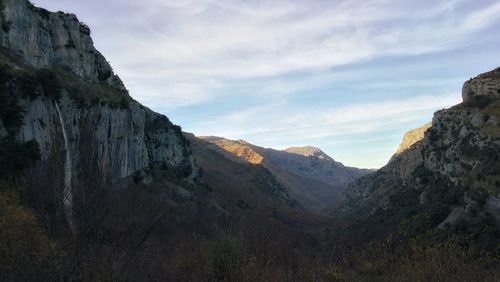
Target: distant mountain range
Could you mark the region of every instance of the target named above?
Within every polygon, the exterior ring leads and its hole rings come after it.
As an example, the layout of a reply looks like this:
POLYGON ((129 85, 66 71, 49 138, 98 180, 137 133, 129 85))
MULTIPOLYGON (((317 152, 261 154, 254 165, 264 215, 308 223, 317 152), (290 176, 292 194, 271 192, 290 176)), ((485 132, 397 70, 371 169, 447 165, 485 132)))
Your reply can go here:
MULTIPOLYGON (((260 147, 249 143, 243 140, 234 141, 219 137, 209 137, 197 137, 200 139, 215 145, 219 148, 216 152, 235 162, 243 162, 260 166, 266 169, 281 183, 286 187, 289 192, 291 197, 297 201, 301 206, 307 210, 318 212, 325 208, 336 204, 340 199, 342 194, 349 184, 358 178, 374 171, 370 170, 354 168, 345 166, 332 158, 319 149, 311 146, 301 147, 294 147, 283 150, 278 150, 260 147)), ((195 151, 195 159, 199 159, 198 158, 195 151)))

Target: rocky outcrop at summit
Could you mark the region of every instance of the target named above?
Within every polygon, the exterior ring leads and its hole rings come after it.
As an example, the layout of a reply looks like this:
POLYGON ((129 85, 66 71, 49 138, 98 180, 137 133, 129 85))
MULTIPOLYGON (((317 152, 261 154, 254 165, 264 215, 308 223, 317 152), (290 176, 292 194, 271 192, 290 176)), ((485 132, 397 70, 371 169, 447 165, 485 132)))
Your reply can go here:
POLYGON ((462 97, 464 102, 474 97, 480 96, 493 97, 500 97, 500 67, 494 70, 480 75, 465 82, 462 89, 462 97))
POLYGON ((1 12, 0 46, 9 49, 14 55, 19 55, 30 65, 37 68, 52 68, 58 66, 67 68, 75 74, 93 83, 103 82, 124 91, 125 87, 119 77, 113 73, 112 67, 98 50, 94 47, 89 28, 74 15, 61 12, 52 13, 44 9, 33 6, 28 0, 2 0, 0 4, 1 12))
POLYGON ((432 123, 429 122, 418 128, 411 130, 406 133, 405 134, 402 141, 395 154, 395 157, 399 155, 410 148, 411 146, 420 141, 424 139, 424 135, 427 130, 431 127, 432 123))

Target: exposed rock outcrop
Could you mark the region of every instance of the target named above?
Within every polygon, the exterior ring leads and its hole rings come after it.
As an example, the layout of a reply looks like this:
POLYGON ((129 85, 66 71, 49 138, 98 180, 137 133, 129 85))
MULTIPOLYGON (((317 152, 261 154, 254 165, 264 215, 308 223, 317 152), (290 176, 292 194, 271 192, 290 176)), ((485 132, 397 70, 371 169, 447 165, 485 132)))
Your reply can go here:
MULTIPOLYGON (((492 214, 496 219, 496 223, 500 222, 500 212, 495 205, 488 205, 500 196, 500 94, 500 77, 498 68, 466 82, 464 86, 464 102, 449 109, 439 111, 435 113, 431 127, 426 131, 422 140, 415 143, 405 150, 399 150, 387 165, 374 174, 361 178, 347 190, 344 211, 353 212, 366 218, 383 217, 385 222, 394 222, 405 217, 408 222, 415 220, 422 224, 422 219, 428 226, 441 227, 466 222, 473 228, 474 224, 496 224, 490 219, 492 214)), ((403 142, 405 148, 420 136, 423 130, 411 131, 412 142, 403 142)))
POLYGON ((462 89, 462 97, 464 102, 467 101, 473 97, 481 96, 496 97, 500 97, 500 67, 494 70, 480 75, 465 82, 462 89))
MULTIPOLYGON (((61 13, 52 13, 34 6, 26 0, 2 0, 0 40, 1 46, 0 58, 2 77, 1 98, 13 101, 20 106, 19 115, 23 119, 14 133, 20 142, 34 140, 38 143, 41 159, 31 171, 28 177, 31 189, 50 192, 60 198, 71 226, 75 205, 84 205, 105 192, 112 193, 139 182, 146 183, 152 182, 155 167, 167 172, 172 182, 195 183, 198 174, 187 139, 183 136, 180 127, 173 125, 167 118, 148 109, 130 98, 118 77, 114 75, 110 66, 103 56, 93 47, 89 29, 73 15, 61 13)), ((0 124, 0 137, 9 134, 5 119, 0 124)))
POLYGON ((427 130, 431 127, 432 123, 429 122, 418 128, 411 130, 406 133, 405 134, 402 141, 395 154, 395 157, 399 155, 410 148, 411 146, 420 141, 424 139, 424 135, 427 130))
POLYGON ((125 91, 122 81, 114 74, 111 66, 98 50, 94 48, 90 33, 90 29, 74 15, 60 12, 52 13, 44 9, 35 7, 27 0, 2 0, 0 3, 2 10, 0 19, 2 28, 0 30, 0 44, 15 54, 21 56, 29 64, 37 68, 52 68, 56 66, 62 66, 67 68, 77 75, 91 82, 103 82, 125 91))

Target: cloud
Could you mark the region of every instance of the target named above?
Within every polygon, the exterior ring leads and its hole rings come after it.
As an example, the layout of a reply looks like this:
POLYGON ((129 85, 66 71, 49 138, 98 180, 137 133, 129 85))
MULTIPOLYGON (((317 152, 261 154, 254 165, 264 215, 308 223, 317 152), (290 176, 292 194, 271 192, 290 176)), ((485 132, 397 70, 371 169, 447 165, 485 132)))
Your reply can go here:
POLYGON ((296 139, 302 139, 306 137, 311 140, 335 136, 345 136, 353 134, 374 132, 384 129, 392 128, 422 118, 422 112, 427 113, 453 105, 459 102, 460 98, 455 94, 446 94, 437 96, 425 96, 401 100, 394 100, 379 102, 368 102, 318 110, 304 108, 298 109, 289 106, 282 102, 241 110, 239 109, 231 113, 200 124, 197 131, 201 135, 217 135, 235 139, 249 137, 260 142, 270 142, 285 141, 292 142, 296 139), (251 127, 245 126, 251 123, 251 127))
MULTIPOLYGON (((75 6, 94 10, 95 4, 102 7, 97 13, 112 13, 113 17, 93 15, 89 12, 95 26, 94 35, 103 41, 104 52, 124 79, 136 97, 149 103, 160 103, 164 100, 172 107, 198 103, 224 94, 224 89, 247 80, 274 77, 300 72, 324 72, 336 67, 390 55, 411 55, 442 51, 455 48, 467 42, 467 35, 491 24, 499 18, 500 4, 478 6, 466 12, 459 9, 470 1, 441 1, 423 2, 391 0, 363 1, 278 0, 274 1, 255 0, 251 1, 217 0, 165 0, 125 1, 111 0, 102 5, 96 0, 89 0, 84 4, 61 0, 49 5, 75 6), (112 35, 113 41, 105 40, 112 35)), ((38 0, 37 3, 50 4, 48 0, 38 0)))
MULTIPOLYGON (((256 143, 277 147, 305 143, 313 144, 320 139, 327 147, 329 138, 339 144, 362 138, 367 141, 381 139, 378 133, 389 129, 391 138, 375 155, 360 155, 356 162, 375 158, 378 162, 391 154, 400 134, 420 122, 430 119, 433 111, 459 102, 461 81, 493 66, 500 53, 500 40, 490 34, 499 28, 500 2, 493 0, 437 0, 433 1, 383 0, 360 1, 356 0, 151 0, 135 1, 113 0, 32 0, 38 4, 53 10, 72 11, 91 26, 95 43, 125 82, 132 96, 149 107, 161 111, 193 133, 247 139, 256 143)), ((354 155, 359 148, 346 148, 344 156, 354 155)))

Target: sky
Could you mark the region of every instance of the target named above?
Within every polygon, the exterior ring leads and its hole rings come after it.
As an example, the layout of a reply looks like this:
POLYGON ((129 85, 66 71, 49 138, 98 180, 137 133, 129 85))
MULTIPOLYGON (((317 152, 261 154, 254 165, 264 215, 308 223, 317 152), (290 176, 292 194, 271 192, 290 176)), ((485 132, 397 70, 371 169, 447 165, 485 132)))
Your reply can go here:
POLYGON ((60 10, 73 13, 90 26, 96 47, 108 59, 135 99, 152 109, 166 115, 185 130, 199 136, 211 135, 244 140, 257 145, 279 149, 295 146, 313 145, 320 148, 335 159, 349 166, 378 168, 386 164, 399 145, 405 132, 431 120, 434 112, 461 102, 461 86, 465 80, 500 66, 500 2, 496 0, 377 0, 373 1, 333 0, 108 0, 31 0, 36 5, 54 11, 60 10))

